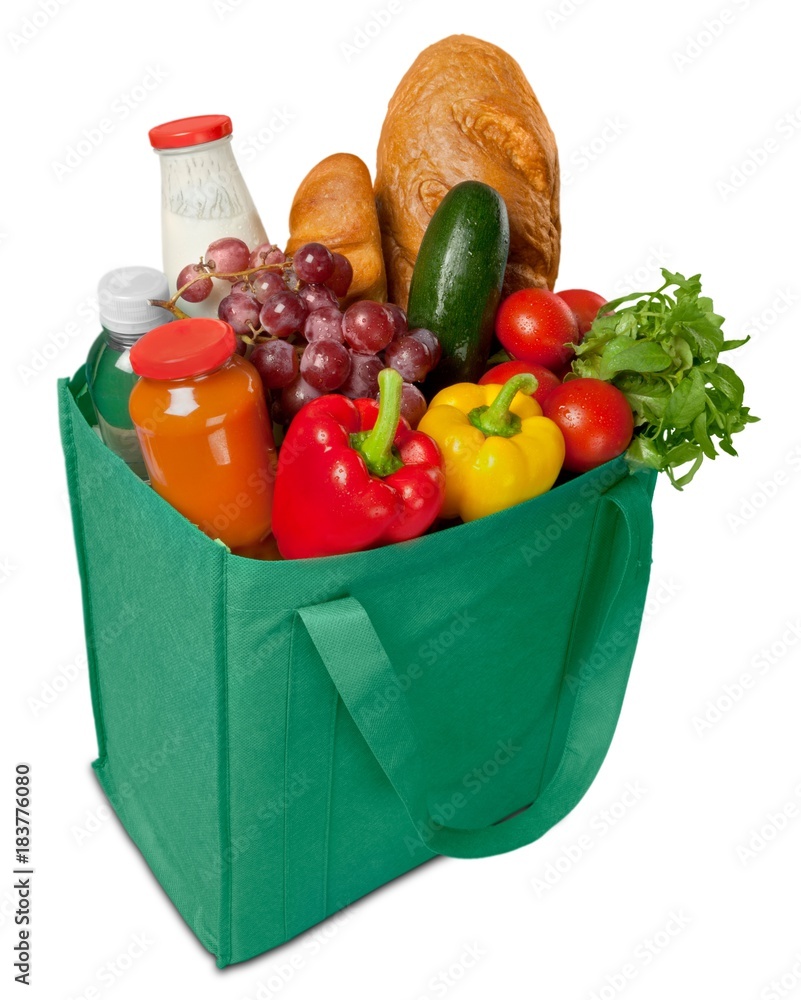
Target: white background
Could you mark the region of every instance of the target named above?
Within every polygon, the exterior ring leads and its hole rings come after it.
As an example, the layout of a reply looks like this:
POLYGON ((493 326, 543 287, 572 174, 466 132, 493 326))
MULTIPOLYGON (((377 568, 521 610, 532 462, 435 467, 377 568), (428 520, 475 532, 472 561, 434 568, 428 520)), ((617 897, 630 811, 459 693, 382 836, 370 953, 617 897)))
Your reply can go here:
POLYGON ((801 164, 801 78, 798 71, 799 7, 790 0, 644 2, 640 0, 402 1, 365 49, 346 50, 383 2, 299 3, 50 0, 55 16, 36 14, 47 0, 4 3, 0 36, 4 131, 0 256, 6 289, 0 374, 4 476, 0 582, 4 647, 0 837, 0 993, 14 997, 10 908, 13 766, 29 760, 34 778, 33 996, 56 1000, 82 997, 93 985, 104 1000, 160 996, 244 1000, 256 997, 473 998, 744 998, 801 997, 801 850, 799 502, 801 475, 796 342, 801 299, 797 234, 801 164), (538 843, 507 856, 479 861, 437 861, 375 893, 304 938, 221 973, 181 920, 113 816, 88 766, 96 750, 85 666, 79 590, 57 427, 54 380, 77 369, 98 330, 92 300, 98 277, 114 265, 160 263, 158 163, 146 140, 149 126, 190 113, 225 112, 233 116, 239 161, 272 239, 283 244, 292 194, 309 167, 333 151, 354 151, 372 167, 386 101, 421 47, 454 32, 472 33, 503 46, 522 64, 550 120, 562 155, 563 257, 558 287, 588 286, 611 297, 633 287, 656 288, 660 262, 688 274, 700 271, 732 338, 751 331, 753 342, 729 359, 745 378, 748 402, 763 419, 740 436, 740 459, 722 456, 682 494, 659 482, 651 599, 618 732, 597 781, 576 809, 538 843), (114 127, 79 165, 65 173, 56 166, 103 117, 114 127), (746 859, 741 849, 761 828, 765 846, 746 859), (629 807, 620 804, 629 782, 645 790, 629 807), (127 958, 137 934, 149 942, 139 958, 127 958), (290 120, 280 133, 268 130, 278 111, 290 120), (147 76, 163 78, 150 93, 136 89, 147 76), (754 683, 737 697, 744 672, 754 683))

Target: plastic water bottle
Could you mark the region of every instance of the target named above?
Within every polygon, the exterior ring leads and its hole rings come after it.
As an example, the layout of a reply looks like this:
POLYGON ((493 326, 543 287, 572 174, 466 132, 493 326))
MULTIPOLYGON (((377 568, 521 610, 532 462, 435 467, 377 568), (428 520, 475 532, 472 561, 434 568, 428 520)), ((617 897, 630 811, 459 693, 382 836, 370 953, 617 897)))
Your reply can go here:
POLYGON ((134 426, 129 413, 129 400, 131 392, 138 379, 131 366, 129 356, 131 347, 147 332, 172 320, 172 314, 163 308, 150 305, 149 299, 165 300, 169 297, 168 282, 164 273, 144 265, 113 269, 101 278, 98 289, 100 319, 103 328, 90 350, 86 365, 87 386, 97 416, 99 433, 106 445, 119 455, 140 478, 147 479, 147 473, 134 426))

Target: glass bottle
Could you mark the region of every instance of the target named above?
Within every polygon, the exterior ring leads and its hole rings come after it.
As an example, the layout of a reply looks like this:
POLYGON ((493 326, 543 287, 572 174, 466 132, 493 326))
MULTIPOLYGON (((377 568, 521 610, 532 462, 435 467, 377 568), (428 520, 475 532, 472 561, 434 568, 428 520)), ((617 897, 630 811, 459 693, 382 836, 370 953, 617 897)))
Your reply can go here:
POLYGON ((231 326, 215 318, 196 317, 178 321, 154 330, 141 339, 130 353, 134 370, 142 376, 131 395, 130 408, 154 490, 208 536, 221 540, 234 551, 259 544, 270 532, 276 457, 271 423, 260 377, 252 364, 236 353, 237 343, 231 326))
MULTIPOLYGON (((177 276, 186 265, 198 262, 210 243, 219 238, 233 236, 243 240, 251 250, 267 240, 266 232, 236 161, 231 144, 232 122, 226 115, 205 115, 171 121, 152 128, 149 133, 150 142, 160 159, 162 190, 162 236, 163 268, 169 279, 171 295, 175 292, 177 276)), ((216 316, 219 301, 230 288, 226 282, 215 281, 213 290, 208 298, 198 303, 180 303, 181 310, 192 316, 216 316)))

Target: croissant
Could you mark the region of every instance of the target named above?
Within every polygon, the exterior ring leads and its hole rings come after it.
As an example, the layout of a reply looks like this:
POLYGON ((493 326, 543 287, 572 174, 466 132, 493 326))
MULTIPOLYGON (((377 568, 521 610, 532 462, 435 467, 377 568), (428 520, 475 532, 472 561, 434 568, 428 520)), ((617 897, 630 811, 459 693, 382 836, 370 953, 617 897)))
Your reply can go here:
POLYGON ((510 219, 510 252, 504 283, 504 296, 525 286, 554 287, 560 257, 559 170, 557 150, 552 130, 520 66, 503 49, 468 35, 454 35, 424 49, 401 81, 389 104, 378 147, 375 193, 380 223, 390 300, 405 307, 414 264, 426 226, 445 194, 459 182, 473 178, 493 186, 505 199, 510 219))
POLYGON ((355 272, 347 297, 340 303, 345 306, 358 299, 386 300, 386 278, 378 220, 369 169, 359 157, 346 153, 338 153, 328 157, 316 165, 302 181, 293 201, 290 213, 290 236, 286 252, 290 254, 304 243, 311 241, 319 242, 348 258, 355 272))

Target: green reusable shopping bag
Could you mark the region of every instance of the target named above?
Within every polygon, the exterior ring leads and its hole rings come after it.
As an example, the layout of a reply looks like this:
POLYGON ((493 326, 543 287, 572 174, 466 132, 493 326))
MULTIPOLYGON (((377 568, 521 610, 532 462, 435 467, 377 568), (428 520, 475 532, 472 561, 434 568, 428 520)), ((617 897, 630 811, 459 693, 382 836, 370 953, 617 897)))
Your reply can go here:
POLYGON ((116 813, 182 915, 220 967, 249 958, 285 942, 358 898, 439 853, 467 859, 513 850, 541 836, 576 806, 597 773, 613 735, 633 659, 650 569, 652 473, 629 474, 624 460, 618 459, 505 512, 382 549, 322 559, 265 562, 233 556, 172 509, 103 444, 80 408, 81 381, 59 382, 60 417, 83 599, 90 681, 99 752, 93 767, 116 813))

